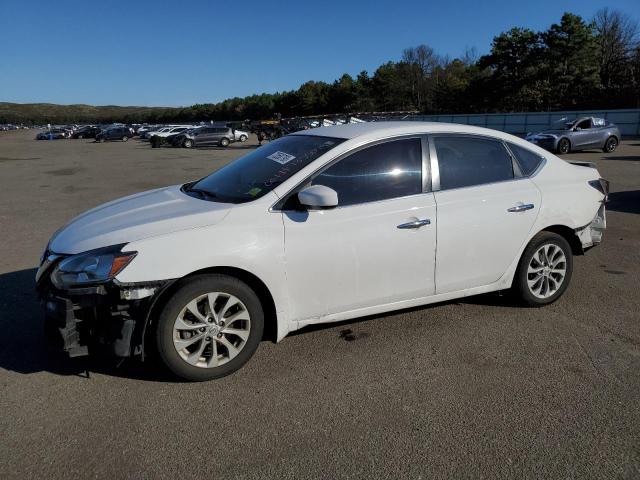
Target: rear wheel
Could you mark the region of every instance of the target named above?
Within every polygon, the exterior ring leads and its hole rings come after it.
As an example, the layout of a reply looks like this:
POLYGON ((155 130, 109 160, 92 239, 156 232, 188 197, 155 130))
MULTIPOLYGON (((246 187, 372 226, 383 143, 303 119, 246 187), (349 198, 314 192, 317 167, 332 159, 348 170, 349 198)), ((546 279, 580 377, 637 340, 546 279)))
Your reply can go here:
POLYGON ((558 142, 557 149, 558 153, 562 154, 566 154, 570 152, 571 146, 571 144, 569 140, 565 138, 563 138, 558 142))
POLYGON ((524 251, 520 260, 513 283, 512 289, 518 299, 522 301, 525 305, 535 307, 549 304, 557 300, 565 291, 571 279, 573 264, 571 247, 565 238, 553 232, 544 231, 536 234, 524 251))
POLYGON ((618 144, 619 143, 617 138, 612 136, 608 138, 603 149, 604 153, 609 153, 613 152, 617 148, 618 144))
POLYGON ((187 139, 183 142, 183 146, 186 148, 192 148, 193 146, 193 141, 191 139, 187 139))
POLYGON ((220 140, 220 144, 222 147, 226 147, 230 144, 229 139, 225 138, 223 138, 220 140))
POLYGON ((216 274, 195 277, 178 290, 166 304, 158 319, 156 335, 159 356, 173 373, 187 380, 202 381, 223 377, 238 370, 249 360, 256 350, 262 337, 264 325, 264 313, 259 299, 250 287, 234 277, 216 274))
POLYGON ((76 137, 79 139, 83 139, 85 137, 81 134, 80 134, 76 137))
POLYGON ((241 135, 239 140, 241 141, 239 142, 245 142, 247 139, 248 138, 247 135, 241 135))
POLYGON ((127 142, 129 138, 127 137, 129 136, 123 136, 122 139, 123 142, 127 142))
POLYGON ((104 143, 105 142, 105 138, 103 137, 102 136, 99 140, 100 143, 104 143))

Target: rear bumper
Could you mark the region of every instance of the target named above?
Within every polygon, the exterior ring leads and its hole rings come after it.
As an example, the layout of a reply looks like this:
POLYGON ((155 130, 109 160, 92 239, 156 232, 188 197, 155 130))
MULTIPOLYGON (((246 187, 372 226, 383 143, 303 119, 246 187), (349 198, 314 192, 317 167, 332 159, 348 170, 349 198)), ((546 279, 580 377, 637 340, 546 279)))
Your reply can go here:
POLYGON ((587 225, 576 230, 576 234, 581 242, 583 250, 586 250, 601 243, 604 231, 606 228, 606 211, 605 204, 602 203, 593 220, 587 225))

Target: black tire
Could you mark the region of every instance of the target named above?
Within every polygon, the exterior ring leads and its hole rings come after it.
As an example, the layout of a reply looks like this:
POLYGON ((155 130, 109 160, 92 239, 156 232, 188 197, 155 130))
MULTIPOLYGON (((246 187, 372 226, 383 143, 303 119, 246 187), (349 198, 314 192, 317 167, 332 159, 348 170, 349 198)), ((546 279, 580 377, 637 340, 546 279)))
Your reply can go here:
POLYGON ((570 152, 571 150, 571 143, 568 138, 563 138, 559 140, 557 147, 557 152, 560 154, 566 154, 570 152))
POLYGON ((129 136, 123 136, 122 139, 123 142, 127 142, 129 138, 127 137, 129 136))
POLYGON ((241 135, 239 139, 241 143, 242 142, 243 142, 247 141, 248 137, 245 135, 241 135))
POLYGON ((220 146, 225 147, 229 146, 230 142, 229 139, 225 138, 222 138, 220 141, 220 146))
POLYGON ((76 137, 79 139, 83 139, 84 138, 82 134, 80 134, 76 137))
POLYGON ((191 278, 173 294, 160 313, 155 331, 157 348, 159 357, 171 372, 185 380, 194 381, 205 381, 223 377, 240 369, 254 354, 262 338, 264 327, 264 313, 260 300, 253 290, 243 282, 234 277, 218 274, 196 276, 191 278), (239 354, 219 367, 206 368, 188 364, 180 355, 173 344, 174 326, 176 319, 184 307, 193 299, 210 292, 222 292, 230 294, 237 298, 245 305, 250 317, 251 324, 248 337, 239 354))
POLYGON ((617 138, 614 136, 610 136, 605 143, 603 150, 606 153, 611 153, 616 150, 617 147, 619 142, 617 138))
POLYGON ((99 140, 100 143, 104 143, 105 142, 105 138, 103 137, 102 136, 99 140))
POLYGON ((573 267, 573 259, 571 247, 565 238, 555 233, 546 231, 543 231, 534 236, 524 251, 519 262, 513 282, 512 291, 516 299, 526 306, 533 307, 540 307, 554 302, 563 295, 567 288, 571 279, 573 267), (560 249, 564 253, 565 259, 565 275, 556 291, 547 298, 541 298, 533 294, 528 282, 529 278, 528 268, 538 250, 545 245, 552 245, 560 249))
POLYGON ((183 143, 183 147, 186 148, 192 148, 193 146, 193 141, 190 139, 185 139, 185 141, 183 143))

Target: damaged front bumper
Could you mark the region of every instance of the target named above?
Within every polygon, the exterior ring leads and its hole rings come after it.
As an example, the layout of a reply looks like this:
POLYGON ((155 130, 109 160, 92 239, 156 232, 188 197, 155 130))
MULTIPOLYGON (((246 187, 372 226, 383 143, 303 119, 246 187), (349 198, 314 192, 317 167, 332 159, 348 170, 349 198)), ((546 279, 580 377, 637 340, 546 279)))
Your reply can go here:
POLYGON ((50 281, 48 275, 42 275, 37 285, 38 294, 44 310, 45 333, 49 342, 53 347, 66 353, 71 357, 87 355, 96 353, 127 357, 142 354, 144 347, 144 332, 148 321, 151 308, 161 292, 168 282, 159 282, 137 285, 120 285, 113 281, 92 287, 63 290, 56 289, 50 281))

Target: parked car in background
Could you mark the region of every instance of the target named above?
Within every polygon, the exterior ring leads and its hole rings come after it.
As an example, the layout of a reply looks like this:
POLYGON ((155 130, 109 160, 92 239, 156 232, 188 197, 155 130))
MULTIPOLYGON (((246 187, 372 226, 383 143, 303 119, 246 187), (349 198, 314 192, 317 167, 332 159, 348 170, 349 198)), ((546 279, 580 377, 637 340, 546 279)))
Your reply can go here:
POLYGON ((68 132, 63 129, 52 129, 47 131, 39 132, 36 137, 37 140, 50 140, 63 139, 68 137, 68 132))
POLYGON ((98 133, 102 130, 96 126, 86 126, 78 129, 71 134, 71 138, 77 139, 90 138, 95 138, 98 133))
MULTIPOLYGON (((124 358, 152 349, 174 374, 193 381, 218 378, 238 370, 256 351, 267 326, 278 340, 307 325, 339 321, 506 289, 525 306, 542 307, 559 299, 570 284, 574 258, 602 241, 608 185, 593 165, 569 163, 524 140, 502 132, 465 125, 412 122, 379 122, 336 126, 298 132, 270 142, 201 179, 181 185, 152 190, 116 200, 82 214, 54 234, 44 251, 36 277, 49 331, 71 356, 88 355, 96 345, 124 358)), ((203 126, 193 136, 221 134, 203 126)))
POLYGON ((248 139, 248 132, 240 130, 233 130, 234 135, 234 139, 235 141, 244 142, 248 139))
POLYGON ((95 139, 99 142, 103 142, 107 140, 120 140, 124 142, 128 141, 128 140, 134 136, 130 128, 126 127, 110 127, 97 133, 95 139))
POLYGON ((202 126, 203 127, 194 128, 172 138, 172 145, 187 148, 207 146, 219 146, 226 147, 231 143, 235 142, 235 136, 232 129, 228 127, 224 127, 202 126))
POLYGON ((528 133, 525 139, 547 150, 563 154, 575 151, 597 148, 607 153, 613 152, 617 147, 621 139, 620 130, 616 125, 605 119, 593 117, 583 117, 575 119, 564 118, 554 123, 550 129, 537 133, 528 133))
POLYGON ((169 135, 178 134, 184 132, 195 127, 191 125, 182 125, 184 126, 167 127, 155 132, 150 133, 150 139, 154 137, 158 137, 165 138, 171 136, 169 135))

